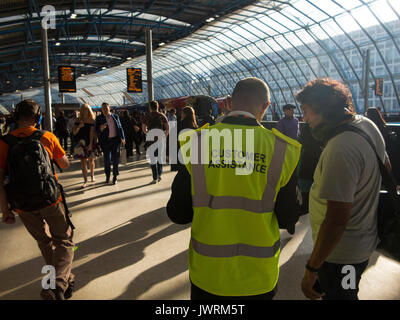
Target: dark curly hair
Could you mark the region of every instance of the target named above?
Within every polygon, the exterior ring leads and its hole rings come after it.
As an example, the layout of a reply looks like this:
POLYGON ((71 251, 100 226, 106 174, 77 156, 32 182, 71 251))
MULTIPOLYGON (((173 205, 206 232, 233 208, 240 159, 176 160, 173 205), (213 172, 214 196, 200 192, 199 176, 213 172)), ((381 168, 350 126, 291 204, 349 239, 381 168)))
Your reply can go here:
POLYGON ((332 122, 339 122, 347 119, 351 117, 355 114, 353 101, 351 93, 348 87, 341 82, 330 78, 318 78, 307 83, 305 87, 301 91, 296 94, 296 100, 301 104, 307 104, 314 112, 322 115, 325 120, 332 122))

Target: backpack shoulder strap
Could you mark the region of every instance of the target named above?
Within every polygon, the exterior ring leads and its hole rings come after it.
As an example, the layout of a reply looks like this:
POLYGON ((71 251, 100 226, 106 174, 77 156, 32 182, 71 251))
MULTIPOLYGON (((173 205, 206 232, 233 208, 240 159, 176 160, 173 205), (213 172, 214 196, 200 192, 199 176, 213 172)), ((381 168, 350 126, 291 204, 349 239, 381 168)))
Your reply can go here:
POLYGON ((345 125, 341 126, 335 130, 335 134, 330 137, 331 138, 336 135, 342 132, 349 131, 355 132, 361 136, 368 142, 375 154, 377 159, 380 171, 382 178, 382 184, 387 188, 390 193, 392 193, 396 194, 396 182, 392 173, 388 171, 388 170, 382 161, 377 152, 375 146, 372 141, 369 135, 367 134, 362 130, 356 127, 349 125, 345 125))
POLYGON ((19 139, 19 138, 14 136, 9 133, 9 134, 2 136, 0 136, 0 139, 4 141, 4 142, 8 144, 9 147, 11 147, 16 144, 18 143, 19 139))
POLYGON ((45 133, 47 131, 41 130, 36 130, 30 137, 37 140, 40 140, 45 133))

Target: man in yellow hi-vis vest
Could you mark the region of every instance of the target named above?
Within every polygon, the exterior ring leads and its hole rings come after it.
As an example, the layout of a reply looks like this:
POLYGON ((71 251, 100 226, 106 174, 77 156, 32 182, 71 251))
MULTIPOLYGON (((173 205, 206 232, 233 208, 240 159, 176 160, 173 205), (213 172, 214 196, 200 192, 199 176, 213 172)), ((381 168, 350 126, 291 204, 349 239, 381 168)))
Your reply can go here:
POLYGON ((267 130, 260 123, 270 103, 270 94, 266 83, 256 78, 248 78, 238 82, 232 94, 232 111, 219 123, 210 127, 204 127, 184 135, 180 135, 182 157, 186 165, 179 171, 172 185, 172 194, 167 206, 168 216, 176 223, 192 223, 189 251, 189 269, 192 299, 244 298, 273 299, 279 274, 280 235, 278 223, 274 209, 278 191, 288 183, 298 162, 301 146, 298 142, 281 134, 276 130, 267 130))

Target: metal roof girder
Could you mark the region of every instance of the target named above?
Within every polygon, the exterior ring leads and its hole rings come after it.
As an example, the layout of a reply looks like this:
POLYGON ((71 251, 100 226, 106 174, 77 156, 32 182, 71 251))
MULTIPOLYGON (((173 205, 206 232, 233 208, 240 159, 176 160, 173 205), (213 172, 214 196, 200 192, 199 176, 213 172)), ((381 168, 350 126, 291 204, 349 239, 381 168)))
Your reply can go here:
MULTIPOLYGON (((384 58, 380 50, 375 41, 369 34, 361 24, 357 21, 352 14, 353 13, 349 10, 343 9, 346 10, 353 19, 360 27, 360 28, 364 33, 370 40, 375 48, 383 63, 387 71, 389 76, 392 83, 393 89, 398 103, 400 104, 400 97, 394 79, 393 75, 384 58)), ((336 0, 330 0, 332 1, 337 4, 336 0)), ((341 5, 340 6, 343 8, 341 5)))

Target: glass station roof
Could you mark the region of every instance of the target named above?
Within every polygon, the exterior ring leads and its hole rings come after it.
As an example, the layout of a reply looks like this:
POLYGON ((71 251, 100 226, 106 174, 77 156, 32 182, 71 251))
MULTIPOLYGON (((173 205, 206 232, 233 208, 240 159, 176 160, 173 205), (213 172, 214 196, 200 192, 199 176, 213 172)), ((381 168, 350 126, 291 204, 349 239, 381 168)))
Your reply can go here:
MULTIPOLYGON (((153 69, 154 91, 156 99, 202 94, 220 97, 231 93, 236 82, 244 77, 255 76, 264 79, 272 89, 272 101, 278 106, 284 103, 296 103, 294 95, 306 82, 314 78, 328 76, 346 82, 352 91, 358 111, 362 111, 363 101, 362 86, 363 80, 362 71, 363 61, 366 50, 370 50, 370 64, 369 75, 371 88, 375 78, 384 78, 384 96, 375 96, 371 90, 369 103, 382 106, 387 113, 400 113, 400 0, 308 0, 274 1, 265 0, 255 2, 231 13, 221 16, 217 14, 208 18, 203 26, 184 38, 168 42, 158 42, 153 53, 153 69)), ((126 60, 120 64, 89 75, 78 75, 77 86, 78 91, 74 94, 65 94, 65 102, 87 102, 95 107, 105 101, 115 106, 133 103, 126 96, 126 67, 141 68, 146 80, 146 58, 144 54, 135 57, 126 52, 126 60)), ((16 93, 3 94, 0 98, 0 103, 8 109, 22 98, 32 97, 43 105, 43 91, 40 87, 16 93)), ((139 17, 186 27, 191 25, 174 19, 142 13, 139 17)), ((147 87, 144 81, 142 94, 128 94, 137 103, 147 102, 147 87)), ((59 103, 58 87, 55 83, 52 88, 52 103, 59 103)), ((122 15, 137 15, 137 12, 114 11, 105 14, 122 15)), ((104 40, 119 43, 128 40, 108 37, 104 40)), ((145 44, 136 41, 135 45, 140 46, 145 44)), ((93 58, 99 58, 92 52, 93 58)))

